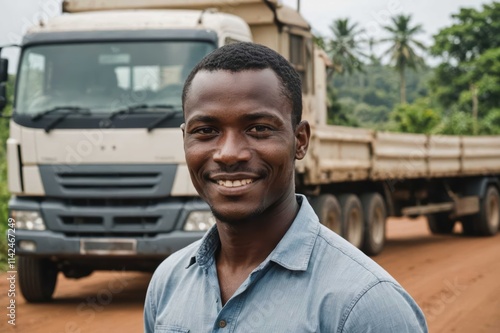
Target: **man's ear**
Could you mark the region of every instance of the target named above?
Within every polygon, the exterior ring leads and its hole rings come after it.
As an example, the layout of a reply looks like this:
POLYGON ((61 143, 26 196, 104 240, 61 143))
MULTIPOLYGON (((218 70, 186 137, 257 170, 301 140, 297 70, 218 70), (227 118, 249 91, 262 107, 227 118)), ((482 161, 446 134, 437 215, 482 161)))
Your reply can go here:
POLYGON ((185 135, 185 123, 182 123, 180 126, 181 129, 183 134, 183 139, 185 135))
POLYGON ((296 126, 295 133, 295 143, 296 141, 295 157, 298 161, 304 158, 307 152, 309 144, 310 136, 310 124, 306 121, 302 121, 296 126))

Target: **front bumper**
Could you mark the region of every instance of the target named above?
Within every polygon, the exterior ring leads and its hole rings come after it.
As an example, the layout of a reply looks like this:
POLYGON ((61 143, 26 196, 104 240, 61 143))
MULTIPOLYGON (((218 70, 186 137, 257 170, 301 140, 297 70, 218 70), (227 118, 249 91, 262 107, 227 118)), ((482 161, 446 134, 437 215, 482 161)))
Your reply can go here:
POLYGON ((163 258, 201 238, 205 232, 187 231, 183 230, 186 219, 192 211, 209 210, 208 205, 198 198, 168 198, 145 204, 115 206, 111 205, 73 205, 68 201, 44 198, 13 197, 9 203, 9 210, 24 210, 39 211, 46 225, 46 231, 16 230, 16 254, 30 256, 61 258, 109 257, 122 258, 126 257, 143 258, 163 258), (31 242, 29 246, 19 246, 23 242, 31 242))
MULTIPOLYGON (((50 257, 65 258, 87 255, 83 246, 86 240, 96 240, 100 237, 68 237, 62 234, 49 231, 38 231, 16 230, 16 254, 24 255, 50 257), (20 241, 30 241, 35 243, 35 251, 26 251, 19 247, 20 241)), ((102 240, 110 242, 116 241, 120 242, 128 240, 133 240, 137 243, 135 253, 126 253, 125 256, 131 255, 154 258, 164 258, 201 238, 205 234, 202 232, 195 232, 173 231, 169 233, 158 235, 154 237, 150 238, 125 237, 115 238, 111 236, 103 236, 102 240)), ((111 250, 106 254, 106 250, 102 250, 102 254, 98 255, 104 257, 119 257, 124 255, 118 254, 111 250)))

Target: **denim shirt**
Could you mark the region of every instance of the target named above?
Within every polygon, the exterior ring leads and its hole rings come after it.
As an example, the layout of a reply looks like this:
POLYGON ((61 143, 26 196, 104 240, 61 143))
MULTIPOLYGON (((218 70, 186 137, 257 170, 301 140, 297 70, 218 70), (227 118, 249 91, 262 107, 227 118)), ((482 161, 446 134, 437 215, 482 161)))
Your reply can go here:
POLYGON ((217 228, 213 226, 202 239, 175 253, 165 260, 155 272, 148 288, 144 309, 145 332, 170 333, 188 332, 201 333, 209 332, 274 333, 327 332, 379 332, 383 333, 428 332, 422 311, 406 291, 381 267, 345 240, 319 223, 318 218, 305 198, 297 194, 301 208, 289 229, 276 247, 269 255, 248 277, 226 303, 222 305, 214 255, 220 244, 217 228))

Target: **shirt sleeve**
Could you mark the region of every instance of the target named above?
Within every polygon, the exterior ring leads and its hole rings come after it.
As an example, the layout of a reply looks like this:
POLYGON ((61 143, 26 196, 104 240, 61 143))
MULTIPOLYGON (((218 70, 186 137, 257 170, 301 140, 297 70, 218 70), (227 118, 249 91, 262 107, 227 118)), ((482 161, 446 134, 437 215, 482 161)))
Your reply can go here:
POLYGON ((344 323, 339 331, 343 333, 352 333, 356 332, 377 333, 395 332, 402 333, 427 333, 428 331, 425 318, 421 310, 408 293, 400 286, 388 281, 383 281, 376 284, 362 294, 352 307, 344 323))
POLYGON ((148 287, 148 289, 146 295, 144 309, 144 332, 147 333, 154 333, 154 329, 156 317, 156 308, 154 305, 154 299, 152 296, 153 283, 153 279, 152 279, 148 287))

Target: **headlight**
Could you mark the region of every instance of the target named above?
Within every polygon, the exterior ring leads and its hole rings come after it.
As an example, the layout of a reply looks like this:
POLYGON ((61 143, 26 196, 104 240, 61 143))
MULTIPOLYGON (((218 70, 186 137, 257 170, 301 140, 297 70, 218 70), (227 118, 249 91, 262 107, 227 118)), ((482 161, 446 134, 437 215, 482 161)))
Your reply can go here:
POLYGON ((215 224, 215 219, 210 211, 192 211, 189 215, 184 226, 184 231, 206 231, 215 224))
POLYGON ((43 219, 38 211, 30 211, 12 210, 11 213, 12 218, 15 220, 17 229, 30 230, 36 230, 41 231, 46 229, 43 219))

